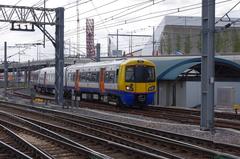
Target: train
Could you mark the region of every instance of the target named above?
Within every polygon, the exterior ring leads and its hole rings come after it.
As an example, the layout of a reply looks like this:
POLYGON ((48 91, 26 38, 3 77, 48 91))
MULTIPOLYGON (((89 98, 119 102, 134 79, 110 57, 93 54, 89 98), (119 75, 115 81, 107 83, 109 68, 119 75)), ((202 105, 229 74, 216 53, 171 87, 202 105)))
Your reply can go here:
MULTIPOLYGON (((23 71, 20 71, 16 72, 12 73, 14 72, 8 72, 8 78, 7 78, 9 82, 25 82, 26 78, 25 80, 25 72, 23 71)), ((0 82, 4 81, 4 72, 3 72, 1 73, 0 74, 0 82)))
MULTIPOLYGON (((152 104, 154 100, 154 95, 156 91, 156 80, 155 71, 156 67, 154 63, 148 60, 140 58, 133 58, 129 59, 123 59, 111 61, 97 62, 92 62, 84 64, 76 64, 64 67, 64 77, 63 81, 64 85, 64 96, 76 96, 83 100, 97 101, 107 103, 124 106, 146 106, 152 104)), ((41 92, 50 93, 54 94, 55 92, 54 86, 55 78, 55 67, 48 67, 38 70, 31 73, 31 77, 35 90, 41 92)))

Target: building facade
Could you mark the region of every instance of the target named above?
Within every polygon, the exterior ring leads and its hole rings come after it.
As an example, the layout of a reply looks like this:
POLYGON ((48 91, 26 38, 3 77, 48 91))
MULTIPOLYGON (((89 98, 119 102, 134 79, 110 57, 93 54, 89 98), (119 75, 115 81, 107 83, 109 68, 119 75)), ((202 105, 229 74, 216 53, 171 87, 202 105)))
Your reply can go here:
MULTIPOLYGON (((154 47, 155 52, 154 55, 200 55, 201 53, 201 17, 196 17, 166 16, 162 21, 157 28, 155 32, 155 40, 154 38, 155 48, 154 47)), ((234 25, 228 29, 224 29, 227 23, 220 22, 216 24, 215 43, 216 50, 216 54, 220 55, 239 54, 240 52, 240 25, 234 25)), ((143 53, 150 55, 153 54, 152 51, 153 49, 151 44, 143 49, 143 53)), ((220 18, 215 18, 218 19, 220 18)))

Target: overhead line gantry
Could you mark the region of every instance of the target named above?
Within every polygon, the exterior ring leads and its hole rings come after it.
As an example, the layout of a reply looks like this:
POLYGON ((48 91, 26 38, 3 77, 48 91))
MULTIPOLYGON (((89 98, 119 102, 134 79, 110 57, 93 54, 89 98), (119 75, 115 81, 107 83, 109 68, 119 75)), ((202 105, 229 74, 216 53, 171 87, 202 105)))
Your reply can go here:
POLYGON ((4 5, 0 5, 0 22, 9 22, 13 25, 12 26, 11 30, 18 31, 34 31, 34 26, 35 26, 41 30, 47 37, 52 43, 55 48, 55 99, 57 104, 62 105, 63 105, 63 78, 64 56, 64 8, 61 7, 57 8, 48 8, 36 7, 18 6, 4 5), (45 29, 45 25, 55 26, 56 28, 55 34, 55 38, 45 29), (33 26, 29 29, 27 26, 24 29, 19 26, 22 24, 29 24, 33 26), (19 24, 17 26, 17 28, 15 24, 19 24))

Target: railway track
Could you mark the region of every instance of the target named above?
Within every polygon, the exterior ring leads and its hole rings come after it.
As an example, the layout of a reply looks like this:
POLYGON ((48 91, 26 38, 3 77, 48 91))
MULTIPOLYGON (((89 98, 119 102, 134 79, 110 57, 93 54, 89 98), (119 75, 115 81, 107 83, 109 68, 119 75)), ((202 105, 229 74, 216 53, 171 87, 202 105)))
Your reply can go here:
MULTIPOLYGON (((131 112, 135 114, 157 117, 167 116, 168 119, 168 116, 180 115, 183 116, 187 115, 196 116, 200 117, 200 110, 196 109, 188 108, 170 107, 154 106, 149 106, 144 108, 138 112, 136 112, 136 109, 128 108, 121 108, 115 107, 111 105, 102 104, 98 103, 93 103, 81 101, 81 107, 88 107, 97 109, 113 111, 126 112, 131 112), (144 112, 147 112, 151 115, 145 114, 144 114, 144 112)), ((215 118, 224 119, 235 120, 240 121, 240 114, 238 114, 227 112, 215 112, 215 118)), ((18 90, 17 91, 13 91, 13 94, 21 97, 24 98, 30 99, 31 98, 30 95, 26 94, 23 93, 18 90)), ((36 97, 38 98, 45 99, 48 101, 54 101, 55 99, 51 97, 43 95, 37 95, 36 97)), ((65 100, 67 101, 66 104, 71 104, 71 101, 65 100)), ((183 122, 185 121, 183 120, 182 120, 183 122)))
MULTIPOLYGON (((163 119, 169 120, 181 123, 199 125, 200 123, 200 115, 199 117, 200 112, 196 110, 191 111, 193 109, 187 110, 179 108, 175 108, 171 109, 172 108, 166 108, 167 112, 163 106, 163 109, 156 107, 148 107, 143 109, 123 108, 116 107, 104 104, 86 102, 84 101, 80 103, 80 107, 82 107, 100 110, 106 111, 110 111, 120 113, 125 113, 144 116, 149 117, 163 119)), ((215 123, 214 123, 216 127, 229 128, 240 130, 240 117, 239 113, 238 115, 231 113, 216 112, 215 115, 215 123), (229 117, 226 116, 229 114, 229 117), (216 117, 218 116, 219 118, 216 117)))
POLYGON ((2 125, 0 125, 0 137, 1 145, 4 146, 4 145, 11 151, 9 154, 15 153, 16 153, 15 156, 17 158, 23 158, 21 157, 28 158, 39 158, 44 159, 48 159, 52 158, 37 148, 27 141, 23 139, 15 133, 6 127, 2 125))
MULTIPOLYGON (((195 109, 190 109, 176 108, 170 107, 172 108, 166 107, 150 106, 143 109, 135 109, 123 107, 120 108, 115 106, 105 104, 97 103, 92 103, 84 101, 81 101, 80 106, 80 107, 84 107, 88 108, 101 110, 106 111, 111 111, 119 113, 126 113, 131 114, 140 115, 148 117, 158 118, 170 120, 182 123, 189 124, 199 125, 200 123, 200 111, 195 109)), ((219 127, 237 129, 235 130, 240 130, 240 114, 237 114, 225 112, 215 112, 215 126, 219 127)), ((24 98, 30 98, 30 96, 26 94, 22 93, 18 91, 14 91, 14 95, 20 96, 24 98)), ((48 101, 54 101, 54 98, 42 95, 39 95, 38 98, 45 99, 48 101)), ((68 108, 72 103, 71 101, 66 100, 66 104, 68 108)))
MULTIPOLYGON (((70 114, 62 113, 54 111, 39 109, 35 108, 34 111, 27 111, 19 108, 15 108, 7 109, 5 105, 4 110, 15 114, 19 116, 44 127, 50 130, 59 132, 60 134, 65 136, 76 142, 82 142, 76 139, 83 135, 78 132, 84 132, 93 136, 97 136, 111 141, 111 142, 122 143, 146 152, 150 152, 154 154, 163 156, 169 158, 213 158, 219 156, 223 156, 233 158, 240 155, 239 147, 233 145, 229 145, 217 143, 214 143, 211 141, 188 137, 182 135, 172 134, 171 138, 166 136, 169 132, 162 133, 157 135, 151 132, 147 132, 147 130, 141 130, 132 127, 128 125, 121 126, 120 124, 113 124, 109 122, 96 119, 75 116, 70 114), (41 111, 45 113, 43 114, 35 111, 41 111), (217 151, 225 152, 226 153, 221 153, 217 151), (189 143, 194 143, 194 145, 189 143), (132 144, 137 143, 139 144, 132 144)), ((86 145, 90 147, 92 145, 86 145)))
MULTIPOLYGON (((45 119, 48 119, 48 123, 40 122, 37 120, 27 119, 32 122, 29 123, 35 122, 36 124, 41 126, 41 128, 36 127, 36 125, 23 124, 21 121, 21 127, 27 127, 24 129, 34 128, 35 131, 40 131, 42 135, 43 134, 46 134, 46 130, 49 130, 53 132, 59 134, 54 138, 58 138, 58 140, 66 142, 66 143, 81 147, 85 149, 90 150, 96 152, 101 152, 105 154, 110 157, 103 157, 106 158, 124 158, 128 159, 135 158, 141 158, 146 159, 150 158, 155 159, 164 159, 166 158, 155 154, 140 150, 133 147, 128 147, 130 146, 120 144, 110 140, 105 140, 101 138, 92 135, 71 130, 71 129, 64 127, 59 126, 59 122, 58 124, 49 124, 49 122, 52 123, 51 122, 47 116, 44 116, 45 119), (43 131, 44 126, 46 128, 45 131, 43 131)), ((0 114, 2 119, 1 118, 0 123, 9 125, 10 124, 5 122, 7 121, 11 122, 10 128, 11 126, 12 128, 12 124, 15 123, 14 127, 15 126, 20 123, 15 121, 15 117, 7 115, 0 114)), ((56 150, 53 151, 57 151, 61 154, 66 154, 60 150, 56 150)), ((30 116, 26 111, 25 113, 25 117, 30 116)), ((30 114, 36 115, 36 113, 32 112, 30 114)), ((51 137, 57 135, 50 134, 51 137)), ((174 156, 169 154, 170 158, 174 156)), ((8 111, 12 113, 14 112, 10 111, 8 111)), ((120 140, 123 141, 125 140, 120 140)), ((58 158, 60 157, 55 157, 58 158)))
MULTIPOLYGON (((110 111, 120 113, 125 113, 144 116, 149 117, 163 119, 169 120, 181 123, 199 125, 200 123, 200 117, 199 114, 201 113, 196 110, 191 111, 193 109, 187 110, 179 108, 175 108, 171 109, 172 108, 166 108, 166 112, 164 107, 159 108, 157 107, 148 107, 143 109, 123 108, 116 107, 104 104, 85 102, 86 101, 82 102, 81 101, 80 107, 82 107, 100 110, 106 111, 110 111)), ((215 119, 215 123, 214 123, 216 127, 229 128, 240 130, 240 117, 239 113, 238 115, 231 113, 216 112, 215 119), (217 118, 218 115, 221 118, 217 118), (229 117, 226 116, 229 114, 229 117)))
MULTIPOLYGON (((65 138, 50 132, 45 129, 28 122, 4 112, 0 112, 0 124, 4 125, 6 127, 11 130, 19 136, 39 149, 49 156, 49 158, 59 158, 57 159, 66 158, 83 158, 81 159, 90 158, 110 158, 110 157, 98 153, 81 147, 74 144, 70 144, 63 139, 65 138)), ((36 155, 38 155, 33 152, 32 153, 36 155)), ((19 146, 21 145, 16 145, 19 146)))
POLYGON ((14 148, 7 144, 1 141, 0 142, 0 158, 8 159, 17 158, 26 159, 30 159, 32 158, 28 156, 14 148))

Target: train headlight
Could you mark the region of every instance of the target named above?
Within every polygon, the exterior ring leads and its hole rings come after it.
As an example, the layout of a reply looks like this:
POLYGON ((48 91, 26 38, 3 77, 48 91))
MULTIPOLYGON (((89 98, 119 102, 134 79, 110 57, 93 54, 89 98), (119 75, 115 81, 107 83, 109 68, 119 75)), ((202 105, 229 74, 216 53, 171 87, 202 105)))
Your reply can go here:
POLYGON ((148 91, 154 91, 155 90, 155 86, 152 86, 148 88, 148 91))
POLYGON ((126 86, 126 90, 129 91, 133 91, 133 87, 131 86, 126 86))

